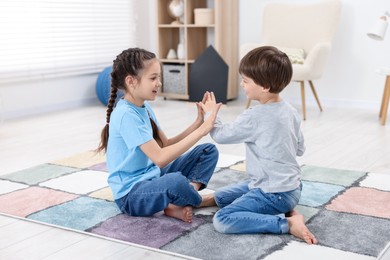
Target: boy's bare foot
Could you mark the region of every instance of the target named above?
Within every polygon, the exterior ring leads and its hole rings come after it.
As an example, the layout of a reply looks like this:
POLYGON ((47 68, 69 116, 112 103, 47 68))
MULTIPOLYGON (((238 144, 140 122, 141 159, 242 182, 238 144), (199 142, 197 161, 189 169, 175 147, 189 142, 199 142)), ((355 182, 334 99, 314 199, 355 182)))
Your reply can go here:
POLYGON ((290 217, 296 215, 300 215, 299 212, 294 209, 286 213, 285 214, 286 217, 290 217))
POLYGON ((199 208, 203 207, 207 207, 216 206, 216 203, 214 197, 214 193, 210 193, 210 194, 201 195, 202 199, 202 201, 200 205, 198 206, 199 208))
POLYGON ((304 240, 306 243, 311 244, 317 244, 318 242, 314 235, 311 233, 305 224, 303 215, 298 214, 298 213, 293 210, 292 212, 294 212, 292 216, 286 218, 288 222, 289 228, 289 233, 299 238, 304 240))
POLYGON ((165 215, 181 220, 185 222, 190 223, 192 222, 192 214, 193 216, 192 207, 190 206, 182 207, 176 206, 170 203, 164 211, 165 215))

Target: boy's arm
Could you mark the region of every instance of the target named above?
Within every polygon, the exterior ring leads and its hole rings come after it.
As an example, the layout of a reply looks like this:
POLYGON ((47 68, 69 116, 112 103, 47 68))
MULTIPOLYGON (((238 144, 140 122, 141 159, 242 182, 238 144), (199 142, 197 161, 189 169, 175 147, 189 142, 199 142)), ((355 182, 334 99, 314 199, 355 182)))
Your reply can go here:
MULTIPOLYGON (((232 122, 227 123, 223 124, 218 116, 214 124, 214 128, 210 131, 210 135, 215 142, 222 144, 232 144, 241 143, 245 142, 250 141, 253 136, 253 132, 256 130, 251 119, 250 115, 244 112, 244 113, 240 115, 232 122)), ((205 120, 208 116, 208 113, 205 114, 205 120)))
POLYGON ((304 154, 305 150, 306 149, 303 135, 301 130, 299 130, 298 139, 298 143, 297 156, 302 156, 304 154))

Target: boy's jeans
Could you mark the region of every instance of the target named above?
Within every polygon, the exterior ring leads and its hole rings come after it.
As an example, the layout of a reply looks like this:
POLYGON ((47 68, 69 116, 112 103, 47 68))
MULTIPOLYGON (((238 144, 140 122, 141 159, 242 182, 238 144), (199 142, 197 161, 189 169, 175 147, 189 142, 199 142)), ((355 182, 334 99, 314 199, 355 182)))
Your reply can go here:
POLYGON ((213 173, 218 160, 218 149, 212 144, 202 144, 197 146, 192 150, 181 156, 165 167, 161 169, 161 177, 151 180, 143 181, 136 184, 127 195, 115 201, 121 211, 132 216, 150 216, 165 209, 169 203, 179 206, 191 206, 198 207, 202 200, 199 194, 189 182, 202 183, 201 189, 205 188, 213 173))
POLYGON ((217 204, 221 209, 216 213, 213 219, 213 223, 216 230, 222 233, 274 233, 279 234, 288 232, 289 228, 287 220, 283 214, 292 210, 297 204, 300 198, 301 190, 301 186, 292 191, 279 193, 265 193, 259 188, 249 190, 248 185, 249 181, 228 186, 218 190, 215 194, 215 200, 217 204))

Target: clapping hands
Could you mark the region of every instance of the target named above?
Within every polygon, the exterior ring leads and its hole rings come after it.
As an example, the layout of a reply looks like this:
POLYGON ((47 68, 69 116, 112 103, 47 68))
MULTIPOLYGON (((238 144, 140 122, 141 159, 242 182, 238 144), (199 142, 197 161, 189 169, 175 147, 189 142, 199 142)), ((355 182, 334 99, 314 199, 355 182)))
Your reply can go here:
POLYGON ((216 103, 216 101, 215 96, 213 92, 209 92, 207 91, 204 95, 202 102, 197 103, 198 111, 198 119, 202 114, 202 118, 205 113, 210 113, 210 116, 208 116, 202 125, 203 130, 205 131, 205 135, 213 128, 216 117, 219 110, 222 104, 223 103, 216 103))

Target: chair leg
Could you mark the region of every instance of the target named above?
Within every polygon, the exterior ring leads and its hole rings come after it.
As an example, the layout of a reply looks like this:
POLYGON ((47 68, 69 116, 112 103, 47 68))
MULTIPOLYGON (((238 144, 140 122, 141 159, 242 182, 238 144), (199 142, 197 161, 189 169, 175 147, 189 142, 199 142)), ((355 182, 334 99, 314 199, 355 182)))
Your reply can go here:
POLYGON ((390 86, 390 76, 387 76, 386 78, 384 90, 383 92, 381 106, 379 116, 381 119, 383 112, 387 92, 387 87, 388 83, 390 86))
POLYGON ((251 101, 252 100, 248 98, 246 102, 246 109, 248 109, 250 105, 251 101))
POLYGON ((381 109, 380 113, 381 115, 381 124, 384 125, 386 124, 386 121, 388 109, 390 97, 390 76, 387 76, 386 80, 384 93, 382 101, 381 109))
POLYGON ((303 120, 306 120, 306 109, 305 100, 305 96, 304 81, 300 81, 301 86, 301 90, 302 106, 303 120))
POLYGON ((322 112, 323 110, 318 97, 316 91, 312 82, 312 81, 309 80, 309 83, 312 91, 317 103, 320 110, 322 112))

